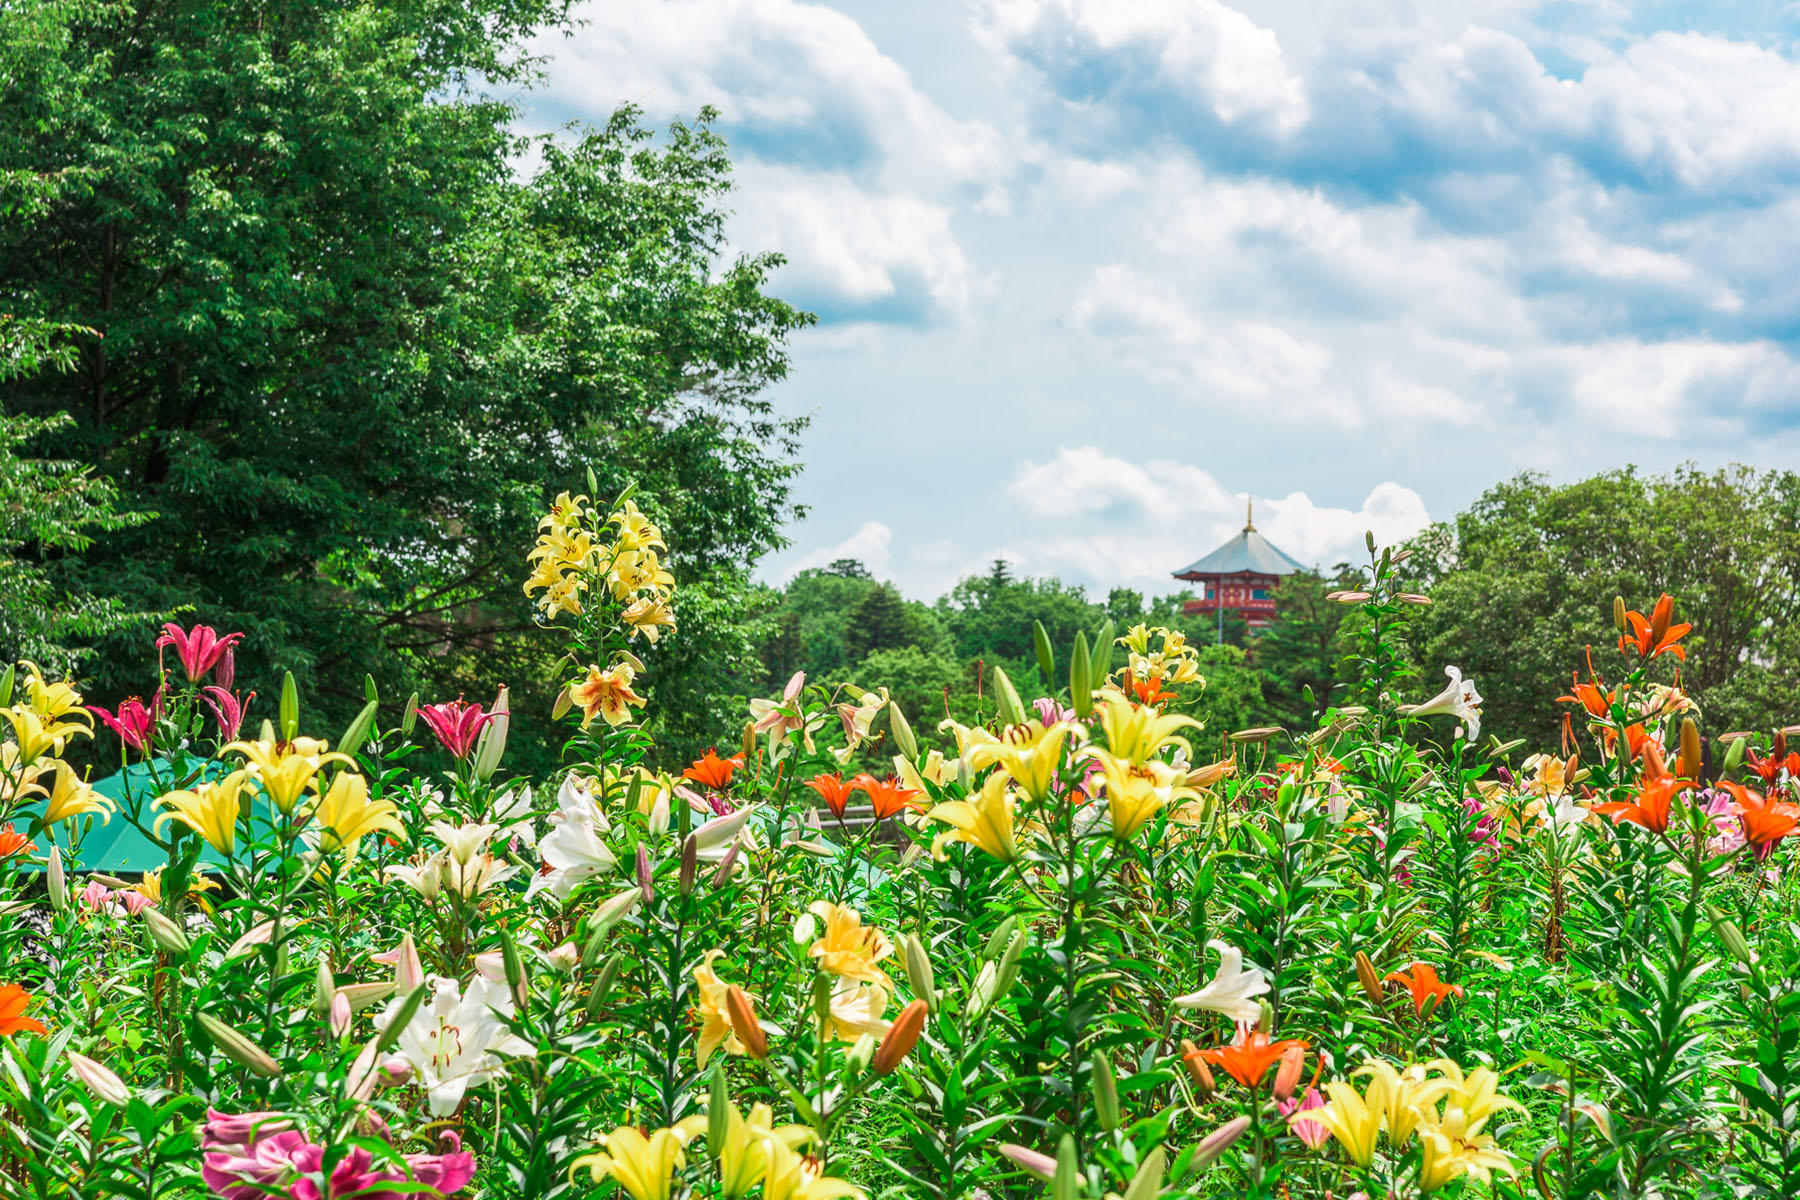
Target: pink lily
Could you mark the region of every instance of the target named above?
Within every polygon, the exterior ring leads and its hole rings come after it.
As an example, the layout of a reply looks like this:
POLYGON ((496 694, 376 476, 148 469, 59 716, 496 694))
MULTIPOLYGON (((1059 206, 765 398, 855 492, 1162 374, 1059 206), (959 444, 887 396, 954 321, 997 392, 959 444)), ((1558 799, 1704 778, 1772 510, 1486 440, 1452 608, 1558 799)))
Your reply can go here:
MULTIPOLYGON (((1290 1128, 1309 1148, 1316 1150, 1323 1146, 1331 1137, 1329 1129, 1321 1123, 1303 1118, 1292 1122, 1290 1128)), ((1310 1087, 1303 1098, 1299 1101, 1289 1098, 1278 1102, 1277 1107, 1282 1116, 1290 1116, 1296 1112, 1306 1112, 1326 1107, 1327 1102, 1316 1087, 1310 1087)))
POLYGON ((467 702, 460 697, 456 701, 422 706, 417 710, 443 745, 458 759, 465 759, 472 753, 479 735, 484 726, 494 719, 496 714, 484 711, 478 704, 467 702))
POLYGON ((242 639, 243 633, 233 633, 221 636, 210 626, 198 625, 186 633, 172 622, 165 625, 155 644, 157 648, 174 647, 188 679, 196 682, 219 664, 220 660, 230 655, 235 644, 242 639))
POLYGON ((95 912, 100 912, 105 910, 113 895, 112 890, 97 882, 90 882, 79 895, 78 899, 83 906, 95 912))
MULTIPOLYGON (((255 697, 254 691, 247 697, 241 698, 224 686, 209 685, 201 689, 202 697, 214 713, 223 741, 235 740, 241 728, 249 700, 255 697)), ((225 673, 222 664, 220 672, 221 679, 225 673)))
POLYGON ((139 698, 133 697, 119 705, 116 714, 99 705, 88 706, 89 711, 98 717, 119 736, 122 742, 133 751, 144 752, 151 746, 156 714, 156 704, 146 707, 139 698))

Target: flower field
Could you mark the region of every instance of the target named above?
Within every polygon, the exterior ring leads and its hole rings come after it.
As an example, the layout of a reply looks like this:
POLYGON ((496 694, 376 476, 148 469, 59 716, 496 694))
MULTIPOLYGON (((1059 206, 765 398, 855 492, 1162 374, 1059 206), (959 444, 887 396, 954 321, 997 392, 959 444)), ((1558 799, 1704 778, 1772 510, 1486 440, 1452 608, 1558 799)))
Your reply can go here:
POLYGON ((560 771, 529 779, 508 771, 509 700, 369 696, 348 729, 319 729, 290 679, 267 718, 232 685, 237 634, 170 624, 156 642, 144 698, 92 697, 21 662, 0 687, 0 1197, 746 1197, 1026 1197, 1800 1196, 1800 938, 1791 861, 1800 759, 1779 734, 1712 730, 1679 683, 1686 639, 1708 620, 1666 596, 1616 602, 1617 645, 1571 646, 1557 745, 1500 744, 1481 735, 1479 682, 1442 663, 1446 687, 1406 669, 1395 638, 1432 600, 1400 589, 1401 554, 1371 546, 1363 588, 1331 595, 1351 613, 1356 693, 1306 728, 1210 729, 1184 712, 1204 685, 1193 648, 1167 629, 1103 627, 1058 647, 1040 629, 1032 678, 987 673, 978 723, 900 710, 879 681, 794 678, 780 695, 752 700, 706 755, 665 769, 647 730, 645 647, 683 634, 664 532, 633 503, 562 494, 519 573, 546 638, 564 644, 560 771), (102 838, 129 829, 157 864, 125 876, 107 870, 102 838), (120 765, 121 791, 71 763, 78 748, 120 765))

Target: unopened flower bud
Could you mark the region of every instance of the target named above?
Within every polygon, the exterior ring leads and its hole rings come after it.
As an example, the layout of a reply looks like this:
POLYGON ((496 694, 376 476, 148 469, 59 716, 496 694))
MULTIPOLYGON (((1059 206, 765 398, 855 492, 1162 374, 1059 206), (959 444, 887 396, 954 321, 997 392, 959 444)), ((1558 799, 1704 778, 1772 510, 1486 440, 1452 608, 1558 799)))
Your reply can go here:
POLYGON ((1691 780, 1699 780, 1702 767, 1702 750, 1700 734, 1696 723, 1692 717, 1685 717, 1680 728, 1680 749, 1677 761, 1677 773, 1680 777, 1691 780))
POLYGON ((196 1014, 196 1019, 220 1052, 233 1061, 263 1076, 272 1078, 281 1075, 279 1064, 259 1045, 247 1036, 209 1014, 203 1012, 196 1014))
POLYGON ((1166 1155, 1163 1147, 1159 1144, 1141 1161, 1122 1200, 1154 1200, 1161 1195, 1166 1155))
POLYGON ((1355 964, 1358 980, 1366 996, 1378 1012, 1385 1011, 1386 1003, 1380 976, 1366 953, 1360 950, 1355 954, 1355 964))
POLYGON ((48 859, 47 878, 49 901, 52 910, 59 913, 68 910, 69 900, 64 866, 59 846, 53 845, 48 859))
POLYGON ((152 907, 144 910, 142 915, 147 929, 153 942, 165 952, 174 955, 186 954, 191 947, 191 943, 182 929, 159 909, 152 907))
POLYGON ((1305 1053, 1301 1046, 1292 1046, 1283 1053, 1273 1086, 1273 1096, 1277 1101, 1289 1099, 1297 1088, 1304 1067, 1305 1053))
POLYGON ((72 1050, 66 1050, 65 1054, 72 1072, 97 1099, 116 1107, 122 1107, 129 1103, 132 1092, 120 1077, 102 1064, 72 1050))
POLYGON ((998 1147, 1000 1154, 1042 1182, 1049 1183, 1054 1179, 1057 1164, 1055 1159, 1040 1152, 1016 1144, 1006 1143, 998 1147))
POLYGON ((411 1078, 413 1071, 411 1063, 400 1055, 391 1055, 382 1062, 380 1068, 381 1073, 380 1082, 387 1087, 398 1087, 403 1085, 411 1078))
POLYGON ((333 998, 337 993, 337 988, 328 957, 322 955, 318 961, 315 974, 315 1011, 320 1014, 328 1013, 333 998))
POLYGON ((614 954, 601 968, 593 983, 585 1010, 587 1018, 591 1021, 597 1021, 604 1008, 607 997, 622 968, 624 962, 625 952, 621 951, 614 954))
POLYGON ((1189 1164, 1189 1170, 1201 1168, 1214 1162, 1241 1137, 1250 1125, 1250 1117, 1238 1116, 1224 1123, 1198 1143, 1189 1164))
POLYGON ((832 995, 835 987, 832 976, 820 972, 813 978, 811 1001, 815 1016, 822 1022, 829 1021, 832 995))
POLYGON ((329 1009, 329 1022, 333 1037, 342 1038, 348 1033, 352 1018, 351 1008, 348 996, 341 992, 336 992, 332 998, 329 1009))
POLYGON ((877 1076, 884 1076, 892 1073, 911 1052, 922 1034, 929 1012, 929 1006, 924 999, 915 999, 902 1010, 881 1041, 872 1061, 872 1069, 877 1076))
POLYGON ((1097 1117, 1102 1129, 1109 1133, 1118 1128, 1121 1117, 1116 1079, 1110 1059, 1103 1053, 1096 1053, 1090 1060, 1092 1095, 1097 1117))
POLYGON ((1733 771, 1739 767, 1744 757, 1748 744, 1748 735, 1734 738, 1729 741, 1722 767, 1725 772, 1733 771))
POLYGON ((1060 1140, 1051 1190, 1051 1200, 1076 1200, 1080 1193, 1080 1177, 1078 1153, 1072 1135, 1065 1133, 1060 1140))
POLYGON ((1019 923, 1016 915, 1008 915, 983 944, 982 956, 986 959, 994 959, 1004 953, 1010 945, 1019 923))
POLYGON ((817 923, 813 913, 803 911, 796 919, 791 933, 790 944, 797 957, 805 957, 816 938, 817 923))
POLYGON ((767 1037, 756 1016, 749 996, 736 984, 729 986, 726 998, 725 1009, 733 1032, 749 1056, 760 1061, 767 1059, 770 1050, 767 1037))
POLYGON ((935 987, 934 971, 924 944, 916 934, 909 933, 903 941, 903 961, 909 984, 915 996, 927 1003, 930 1012, 935 1014, 939 1003, 935 987))
POLYGON ((1624 631, 1627 626, 1627 604, 1621 595, 1615 595, 1612 608, 1614 625, 1617 630, 1624 631))
POLYGON ((863 1033, 845 1054, 845 1069, 849 1078, 854 1079, 859 1077, 868 1070, 875 1057, 879 1044, 872 1034, 863 1033))
POLYGON ((1645 766, 1646 775, 1652 777, 1659 777, 1668 774, 1665 756, 1661 747, 1657 742, 1648 740, 1643 743, 1641 751, 1645 766))
POLYGON ((710 888, 717 889, 730 882, 738 861, 741 842, 734 841, 721 858, 710 882, 710 888))
POLYGON ((1259 1015, 1254 1027, 1257 1032, 1268 1034, 1272 1032, 1273 1018, 1273 1012, 1272 1007, 1266 999, 1261 999, 1257 1002, 1259 1006, 1259 1015))
POLYGON ((1201 1052, 1191 1040, 1184 1039, 1181 1044, 1183 1061, 1203 1099, 1210 1099, 1217 1091, 1216 1082, 1201 1052))
POLYGON ((695 882, 698 860, 698 843, 696 835, 690 834, 684 841, 682 845, 678 882, 680 893, 684 898, 692 893, 695 882))
POLYGON ((653 878, 647 845, 641 841, 637 847, 635 866, 636 878, 645 904, 651 903, 654 899, 653 878))

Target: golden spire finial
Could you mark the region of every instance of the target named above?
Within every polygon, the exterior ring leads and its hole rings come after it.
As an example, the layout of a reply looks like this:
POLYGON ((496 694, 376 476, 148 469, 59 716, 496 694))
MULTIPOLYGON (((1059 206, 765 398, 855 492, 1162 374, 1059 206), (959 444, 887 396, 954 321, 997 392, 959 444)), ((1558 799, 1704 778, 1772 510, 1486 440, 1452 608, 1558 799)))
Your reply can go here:
POLYGON ((1253 515, 1253 498, 1247 495, 1246 500, 1246 524, 1244 528, 1244 532, 1254 532, 1253 515))

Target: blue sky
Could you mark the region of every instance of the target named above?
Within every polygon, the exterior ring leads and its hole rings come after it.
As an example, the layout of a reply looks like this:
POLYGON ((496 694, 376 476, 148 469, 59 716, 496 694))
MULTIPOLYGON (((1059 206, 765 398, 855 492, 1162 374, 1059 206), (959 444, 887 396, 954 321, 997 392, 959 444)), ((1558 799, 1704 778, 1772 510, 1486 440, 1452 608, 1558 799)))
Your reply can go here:
POLYGON ((635 102, 657 123, 716 105, 737 166, 730 235, 737 249, 785 253, 775 290, 822 318, 794 342, 794 373, 775 395, 783 411, 813 414, 799 499, 812 509, 766 577, 852 555, 922 599, 1002 555, 1027 573, 1150 591, 1241 526, 1245 496, 1255 496, 1260 529, 1300 560, 1328 564, 1354 555, 1367 528, 1391 540, 1455 513, 1493 482, 1530 468, 1564 481, 1629 462, 1657 470, 1685 461, 1792 466, 1800 456, 1800 12, 1796 4, 1315 0, 605 0, 580 6, 574 35, 544 39, 548 81, 528 99, 527 124, 542 129, 635 102))

